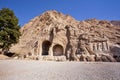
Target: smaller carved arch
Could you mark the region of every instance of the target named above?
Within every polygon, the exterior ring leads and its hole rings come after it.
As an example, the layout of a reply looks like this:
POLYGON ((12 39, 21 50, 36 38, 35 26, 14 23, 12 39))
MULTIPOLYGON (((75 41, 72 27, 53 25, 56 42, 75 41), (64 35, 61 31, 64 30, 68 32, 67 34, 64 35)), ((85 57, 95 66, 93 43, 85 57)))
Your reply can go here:
POLYGON ((64 47, 59 44, 55 44, 57 45, 53 46, 53 56, 62 56, 63 54, 63 50, 64 52, 63 48, 64 47))

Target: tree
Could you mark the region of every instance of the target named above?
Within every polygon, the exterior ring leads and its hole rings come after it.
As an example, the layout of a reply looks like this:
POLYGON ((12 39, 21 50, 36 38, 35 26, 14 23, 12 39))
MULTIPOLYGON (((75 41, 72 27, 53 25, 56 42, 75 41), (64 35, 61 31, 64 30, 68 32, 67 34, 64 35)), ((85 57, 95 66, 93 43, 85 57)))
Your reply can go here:
POLYGON ((9 51, 9 50, 12 45, 12 44, 16 44, 19 40, 20 34, 20 30, 19 32, 20 26, 18 24, 18 19, 15 15, 13 11, 7 8, 2 8, 0 11, 0 50, 1 48, 3 53, 5 51, 9 51))

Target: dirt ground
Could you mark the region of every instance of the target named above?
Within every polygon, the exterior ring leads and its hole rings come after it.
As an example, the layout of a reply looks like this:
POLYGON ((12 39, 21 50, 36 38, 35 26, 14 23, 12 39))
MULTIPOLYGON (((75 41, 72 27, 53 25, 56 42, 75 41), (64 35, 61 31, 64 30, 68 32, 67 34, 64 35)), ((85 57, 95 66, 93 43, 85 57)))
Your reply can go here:
POLYGON ((0 80, 120 80, 120 63, 100 62, 63 62, 45 61, 36 61, 32 60, 28 61, 29 60, 0 60, 0 80))

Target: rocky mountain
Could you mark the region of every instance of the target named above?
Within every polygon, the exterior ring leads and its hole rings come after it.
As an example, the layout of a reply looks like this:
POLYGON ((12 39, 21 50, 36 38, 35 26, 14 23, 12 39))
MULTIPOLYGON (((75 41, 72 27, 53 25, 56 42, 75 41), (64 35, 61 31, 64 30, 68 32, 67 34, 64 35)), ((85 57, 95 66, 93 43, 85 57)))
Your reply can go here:
POLYGON ((82 21, 78 21, 68 15, 65 15, 61 13, 54 10, 52 10, 44 13, 39 16, 36 17, 22 27, 21 30, 22 35, 18 44, 14 45, 10 50, 10 51, 20 55, 18 57, 33 59, 48 60, 66 60, 85 61, 119 61, 118 56, 119 58, 120 50, 120 46, 119 48, 120 42, 120 27, 116 27, 113 22, 112 22, 105 20, 90 19, 82 21), (115 56, 115 60, 114 58, 115 56))

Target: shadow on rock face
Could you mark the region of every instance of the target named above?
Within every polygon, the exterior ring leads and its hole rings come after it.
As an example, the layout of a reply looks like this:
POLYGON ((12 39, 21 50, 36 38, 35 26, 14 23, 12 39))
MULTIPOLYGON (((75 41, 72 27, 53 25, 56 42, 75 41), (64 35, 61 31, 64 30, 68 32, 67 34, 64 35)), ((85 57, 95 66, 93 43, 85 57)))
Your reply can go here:
POLYGON ((15 55, 15 53, 9 52, 4 52, 4 56, 5 55, 9 57, 13 57, 11 56, 15 55))
POLYGON ((120 46, 116 45, 117 46, 112 46, 111 45, 110 50, 113 55, 113 56, 116 60, 116 61, 120 62, 120 46))
POLYGON ((118 54, 116 53, 120 54, 120 47, 118 46, 113 46, 111 47, 110 48, 111 52, 115 54, 118 54))

